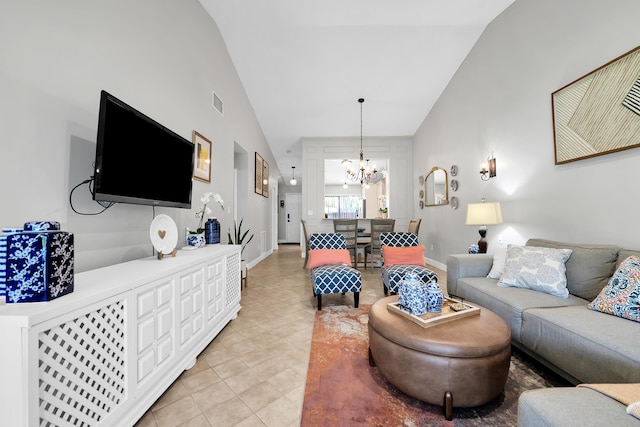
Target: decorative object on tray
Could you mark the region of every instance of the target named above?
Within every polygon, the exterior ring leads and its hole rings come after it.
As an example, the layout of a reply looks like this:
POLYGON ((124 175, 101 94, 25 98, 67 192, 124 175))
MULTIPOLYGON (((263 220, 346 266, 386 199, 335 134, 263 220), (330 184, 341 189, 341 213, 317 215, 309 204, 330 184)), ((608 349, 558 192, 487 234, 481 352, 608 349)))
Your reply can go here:
POLYGON ((423 282, 419 278, 417 274, 413 273, 408 273, 400 283, 398 291, 398 306, 403 310, 411 314, 418 316, 424 315, 428 311, 427 288, 423 282))
POLYGON ((473 244, 469 246, 468 251, 469 254, 478 254, 480 251, 479 245, 477 244, 473 244))
POLYGON ((35 221, 26 223, 24 227, 30 230, 8 229, 3 229, 3 233, 0 260, 3 266, 3 288, 7 303, 39 302, 49 301, 72 292, 74 288, 74 237, 72 233, 61 231, 59 223, 54 221, 35 221))
POLYGON ((450 172, 452 176, 456 176, 458 173, 458 167, 456 165, 452 165, 450 171, 450 172))
POLYGON ((400 308, 398 302, 395 302, 387 304, 387 309, 392 312, 399 315, 424 328, 432 327, 437 325, 480 314, 480 307, 464 302, 457 301, 450 298, 445 298, 441 313, 428 312, 421 316, 414 315, 400 308), (464 308, 461 310, 461 304, 464 308), (457 312, 453 307, 457 308, 457 312))
POLYGON ((163 214, 159 214, 153 220, 150 227, 150 238, 153 246, 157 253, 157 258, 161 260, 165 254, 175 257, 177 252, 176 247, 178 239, 178 234, 177 227, 173 219, 167 215, 163 214))
POLYGON ((444 296, 440 287, 435 281, 431 281, 427 286, 427 312, 439 313, 442 311, 442 307, 444 302, 444 296))

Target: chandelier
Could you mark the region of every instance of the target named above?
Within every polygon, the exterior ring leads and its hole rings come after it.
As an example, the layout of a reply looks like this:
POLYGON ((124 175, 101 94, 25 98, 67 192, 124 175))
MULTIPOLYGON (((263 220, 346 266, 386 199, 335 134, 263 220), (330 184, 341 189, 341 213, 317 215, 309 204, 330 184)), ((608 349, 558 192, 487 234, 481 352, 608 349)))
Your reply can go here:
POLYGON ((369 184, 371 180, 377 179, 377 170, 374 164, 369 164, 370 159, 365 159, 363 152, 363 132, 362 105, 364 102, 364 98, 359 98, 358 101, 360 104, 360 146, 359 165, 357 169, 353 167, 351 160, 347 159, 342 160, 342 164, 346 170, 346 175, 351 181, 356 182, 360 181, 361 185, 369 184))

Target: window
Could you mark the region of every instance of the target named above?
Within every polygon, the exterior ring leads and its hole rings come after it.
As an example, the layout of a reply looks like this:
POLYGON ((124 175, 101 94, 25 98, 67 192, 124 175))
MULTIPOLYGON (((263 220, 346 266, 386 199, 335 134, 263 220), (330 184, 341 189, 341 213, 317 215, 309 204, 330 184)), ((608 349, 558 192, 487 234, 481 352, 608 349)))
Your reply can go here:
POLYGON ((362 197, 359 195, 325 195, 324 202, 324 210, 326 218, 362 218, 362 197))

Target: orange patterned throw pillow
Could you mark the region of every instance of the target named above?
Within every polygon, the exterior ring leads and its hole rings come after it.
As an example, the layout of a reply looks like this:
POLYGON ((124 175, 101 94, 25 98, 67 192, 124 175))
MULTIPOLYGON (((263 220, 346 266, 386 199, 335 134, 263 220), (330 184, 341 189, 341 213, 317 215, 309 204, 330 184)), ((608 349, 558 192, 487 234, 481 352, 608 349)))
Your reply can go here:
POLYGON ((410 265, 425 266, 424 255, 424 248, 423 244, 418 246, 400 247, 382 246, 382 250, 384 262, 384 268, 393 265, 410 265))
POLYGON ((349 250, 345 249, 316 249, 312 250, 309 250, 309 257, 308 268, 314 268, 319 266, 328 265, 344 264, 351 265, 351 258, 349 250))

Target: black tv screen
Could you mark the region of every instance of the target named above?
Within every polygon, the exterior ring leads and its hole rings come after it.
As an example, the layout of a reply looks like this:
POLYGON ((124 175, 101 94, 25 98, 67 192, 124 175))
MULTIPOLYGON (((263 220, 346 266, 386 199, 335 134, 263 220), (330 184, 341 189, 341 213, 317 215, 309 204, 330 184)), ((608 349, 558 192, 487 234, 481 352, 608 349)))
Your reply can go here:
POLYGON ((171 207, 190 208, 194 162, 194 144, 106 92, 101 91, 94 176, 94 200, 171 207))

